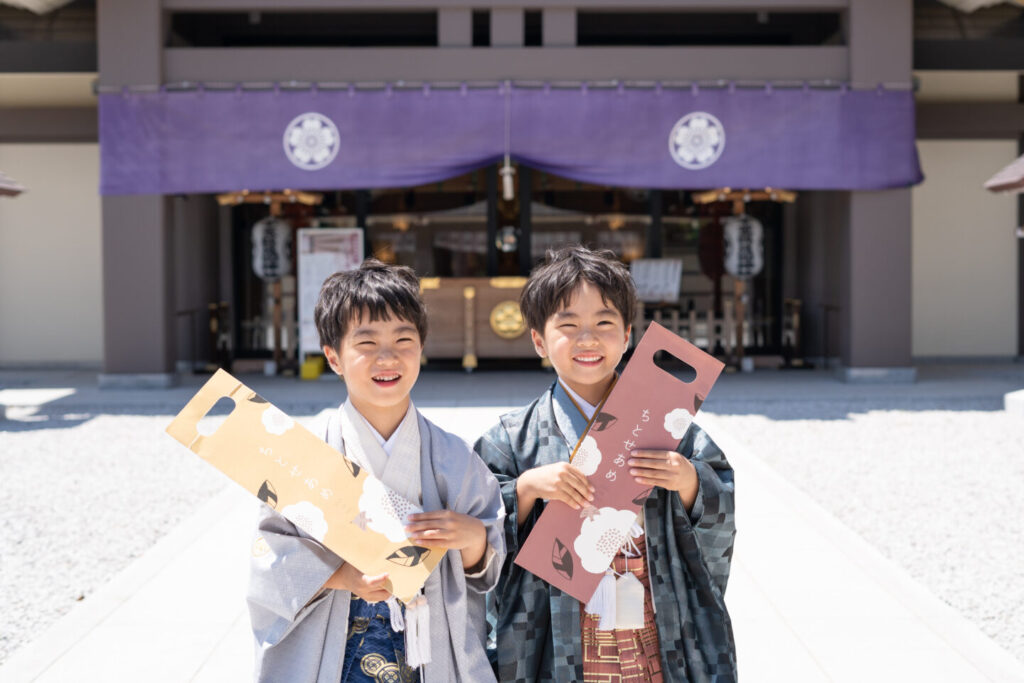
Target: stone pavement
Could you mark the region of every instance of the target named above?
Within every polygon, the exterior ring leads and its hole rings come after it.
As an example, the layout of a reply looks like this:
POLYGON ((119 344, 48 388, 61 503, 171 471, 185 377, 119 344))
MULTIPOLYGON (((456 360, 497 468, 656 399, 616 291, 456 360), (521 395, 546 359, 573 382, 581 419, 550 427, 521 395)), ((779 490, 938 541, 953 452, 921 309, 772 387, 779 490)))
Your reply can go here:
MULTIPOLYGON (((739 534, 727 600, 733 620, 742 675, 749 681, 1024 681, 1023 665, 758 459, 755 452, 718 427, 712 414, 700 421, 728 455, 737 473, 739 534)), ((243 597, 255 504, 249 495, 230 485, 117 577, 80 604, 39 639, 13 654, 0 670, 0 681, 193 681, 242 682, 251 678, 252 649, 243 597)), ((490 382, 466 383, 460 375, 425 373, 414 397, 428 418, 468 439, 478 434, 506 409, 496 403, 517 404, 536 394, 552 377, 537 372, 505 377, 499 393, 490 382)), ((724 378, 707 404, 718 398, 786 400, 784 394, 808 396, 871 391, 834 382, 820 373, 797 373, 766 380, 766 376, 724 378)), ((140 401, 181 406, 199 382, 168 392, 95 392, 87 383, 53 401, 85 401, 95 410, 140 401)), ((923 373, 922 383, 894 388, 896 394, 916 395, 919 391, 969 393, 995 381, 1022 381, 999 370, 953 381, 942 372, 923 373)), ((304 384, 245 378, 247 383, 284 408, 320 400, 318 383, 304 384)), ((320 406, 337 399, 337 386, 332 386, 320 406)))

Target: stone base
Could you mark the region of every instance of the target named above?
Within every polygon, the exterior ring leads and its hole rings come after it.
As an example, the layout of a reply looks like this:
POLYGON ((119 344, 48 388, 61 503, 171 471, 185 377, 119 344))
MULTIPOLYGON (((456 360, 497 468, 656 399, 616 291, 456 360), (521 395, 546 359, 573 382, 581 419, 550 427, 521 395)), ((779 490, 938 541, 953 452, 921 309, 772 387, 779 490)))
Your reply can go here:
POLYGON ((850 383, 902 384, 908 384, 916 382, 916 367, 852 367, 840 366, 836 371, 838 378, 842 381, 850 383))
POLYGON ((1019 417, 1024 418, 1024 389, 1004 394, 1004 410, 1019 417))
POLYGON ((176 375, 172 373, 100 373, 98 377, 98 386, 101 390, 108 389, 166 389, 177 385, 178 381, 176 375))

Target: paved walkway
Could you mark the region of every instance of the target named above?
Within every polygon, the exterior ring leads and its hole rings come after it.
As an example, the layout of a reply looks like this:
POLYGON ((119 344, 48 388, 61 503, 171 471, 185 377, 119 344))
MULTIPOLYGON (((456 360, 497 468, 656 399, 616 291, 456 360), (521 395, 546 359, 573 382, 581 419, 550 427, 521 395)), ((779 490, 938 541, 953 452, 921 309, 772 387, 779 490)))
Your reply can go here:
MULTIPOLYGON (((709 414, 701 423, 728 454, 737 473, 739 538, 727 598, 734 624, 741 670, 746 681, 1024 681, 1024 666, 772 470, 744 445, 723 431, 709 414)), ((251 679, 252 648, 243 598, 247 556, 256 505, 248 494, 230 485, 120 575, 82 603, 35 642, 14 653, 0 670, 0 682, 112 681, 241 682, 251 679)), ((429 418, 468 438, 490 424, 502 407, 444 407, 473 404, 474 396, 447 393, 441 378, 418 400, 429 418)), ((736 391, 756 400, 759 380, 740 379, 722 385, 724 395, 736 391)), ((506 396, 511 404, 551 379, 542 375, 512 387, 506 396)), ((845 389, 815 374, 795 379, 826 393, 845 389)), ((263 388, 248 379, 244 380, 271 398, 279 386, 263 388)), ((920 384, 896 392, 920 392, 920 384)), ((183 388, 182 400, 192 392, 183 388)))

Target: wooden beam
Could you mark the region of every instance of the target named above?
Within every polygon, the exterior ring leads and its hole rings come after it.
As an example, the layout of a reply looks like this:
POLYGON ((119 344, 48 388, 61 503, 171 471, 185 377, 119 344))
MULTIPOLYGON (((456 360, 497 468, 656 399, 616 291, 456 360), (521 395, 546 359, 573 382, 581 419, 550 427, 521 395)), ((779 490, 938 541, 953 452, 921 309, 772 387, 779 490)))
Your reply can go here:
POLYGON ((0 108, 0 143, 37 143, 90 142, 94 143, 98 141, 98 115, 96 107, 27 107, 23 108, 0 108))
POLYGON ((64 42, 58 41, 0 41, 0 72, 19 73, 76 73, 97 71, 97 41, 64 42))
MULTIPOLYGON (((437 81, 522 79, 527 80, 704 80, 720 78, 742 80, 847 80, 849 69, 848 49, 842 46, 758 47, 514 48, 170 48, 164 49, 164 82, 199 81, 240 82, 287 81, 437 81)), ((101 74, 102 85, 118 87, 124 85, 101 74)))
POLYGON ((913 54, 914 70, 984 70, 988 71, 1009 70, 1017 71, 1024 70, 1024 38, 986 38, 982 39, 919 40, 913 42, 913 54))
POLYGON ((917 139, 1017 139, 1024 131, 1024 103, 1008 102, 956 102, 952 103, 924 103, 917 106, 916 115, 917 139))
MULTIPOLYGON (((386 8, 406 11, 417 4, 413 0, 294 0, 286 4, 290 12, 365 9, 376 10, 386 8)), ((164 10, 183 11, 221 11, 282 10, 282 3, 278 0, 163 0, 164 10)), ((802 10, 842 10, 849 6, 851 0, 728 0, 728 10, 769 11, 802 10)), ((468 7, 475 9, 485 6, 492 8, 557 8, 574 9, 584 4, 576 0, 545 0, 542 4, 532 0, 489 0, 483 4, 478 0, 445 0, 444 7, 468 7)), ((652 10, 723 10, 722 0, 643 0, 641 8, 652 10)), ((588 0, 585 4, 586 9, 607 9, 620 10, 627 4, 621 0, 588 0)))

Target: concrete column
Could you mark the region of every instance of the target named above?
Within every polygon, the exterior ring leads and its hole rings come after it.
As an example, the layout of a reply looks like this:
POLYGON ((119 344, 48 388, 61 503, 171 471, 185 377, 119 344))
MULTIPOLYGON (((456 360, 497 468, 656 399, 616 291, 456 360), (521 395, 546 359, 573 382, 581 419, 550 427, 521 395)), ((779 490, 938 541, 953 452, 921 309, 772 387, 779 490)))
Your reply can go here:
POLYGON ((577 35, 576 8, 544 8, 542 16, 542 43, 544 47, 575 47, 577 35))
POLYGON ((491 12, 491 47, 522 47, 524 43, 524 12, 522 8, 493 8, 491 12))
POLYGON ((472 47, 472 10, 468 8, 441 8, 438 12, 438 46, 443 48, 458 47, 472 47))
MULTIPOLYGON (((174 328, 173 246, 169 203, 164 196, 103 196, 102 217, 104 348, 103 371, 99 378, 100 387, 141 386, 170 386, 174 380, 175 341, 174 328)), ((159 0, 97 0, 97 21, 99 77, 103 86, 131 86, 160 84, 162 80, 163 18, 159 0)))
POLYGON ((894 191, 853 193, 850 204, 850 219, 841 268, 841 298, 843 329, 840 352, 845 377, 852 380, 912 381, 914 377, 911 355, 911 285, 911 205, 908 191, 894 191))
POLYGON ((802 301, 801 344, 803 355, 820 367, 834 367, 840 354, 840 276, 843 247, 842 239, 848 233, 850 192, 803 192, 796 207, 799 225, 796 231, 795 266, 798 298, 802 301))
POLYGON ((172 263, 174 267, 173 285, 176 293, 174 301, 175 323, 175 369, 182 372, 192 372, 195 367, 217 361, 217 356, 210 344, 210 316, 209 305, 220 303, 219 288, 220 260, 219 256, 218 205, 211 195, 182 196, 171 199, 174 249, 172 263))
POLYGON ((169 386, 173 384, 173 370, 175 358, 173 300, 173 245, 169 217, 169 200, 161 196, 105 196, 102 200, 103 301, 104 307, 104 359, 100 387, 169 386))
MULTIPOLYGON (((914 381, 916 372, 912 365, 911 310, 911 192, 909 188, 872 192, 851 192, 849 218, 843 238, 840 297, 841 340, 840 344, 841 376, 848 381, 914 381)), ((851 0, 848 21, 851 82, 861 87, 883 83, 910 83, 912 76, 913 0, 851 0)))

